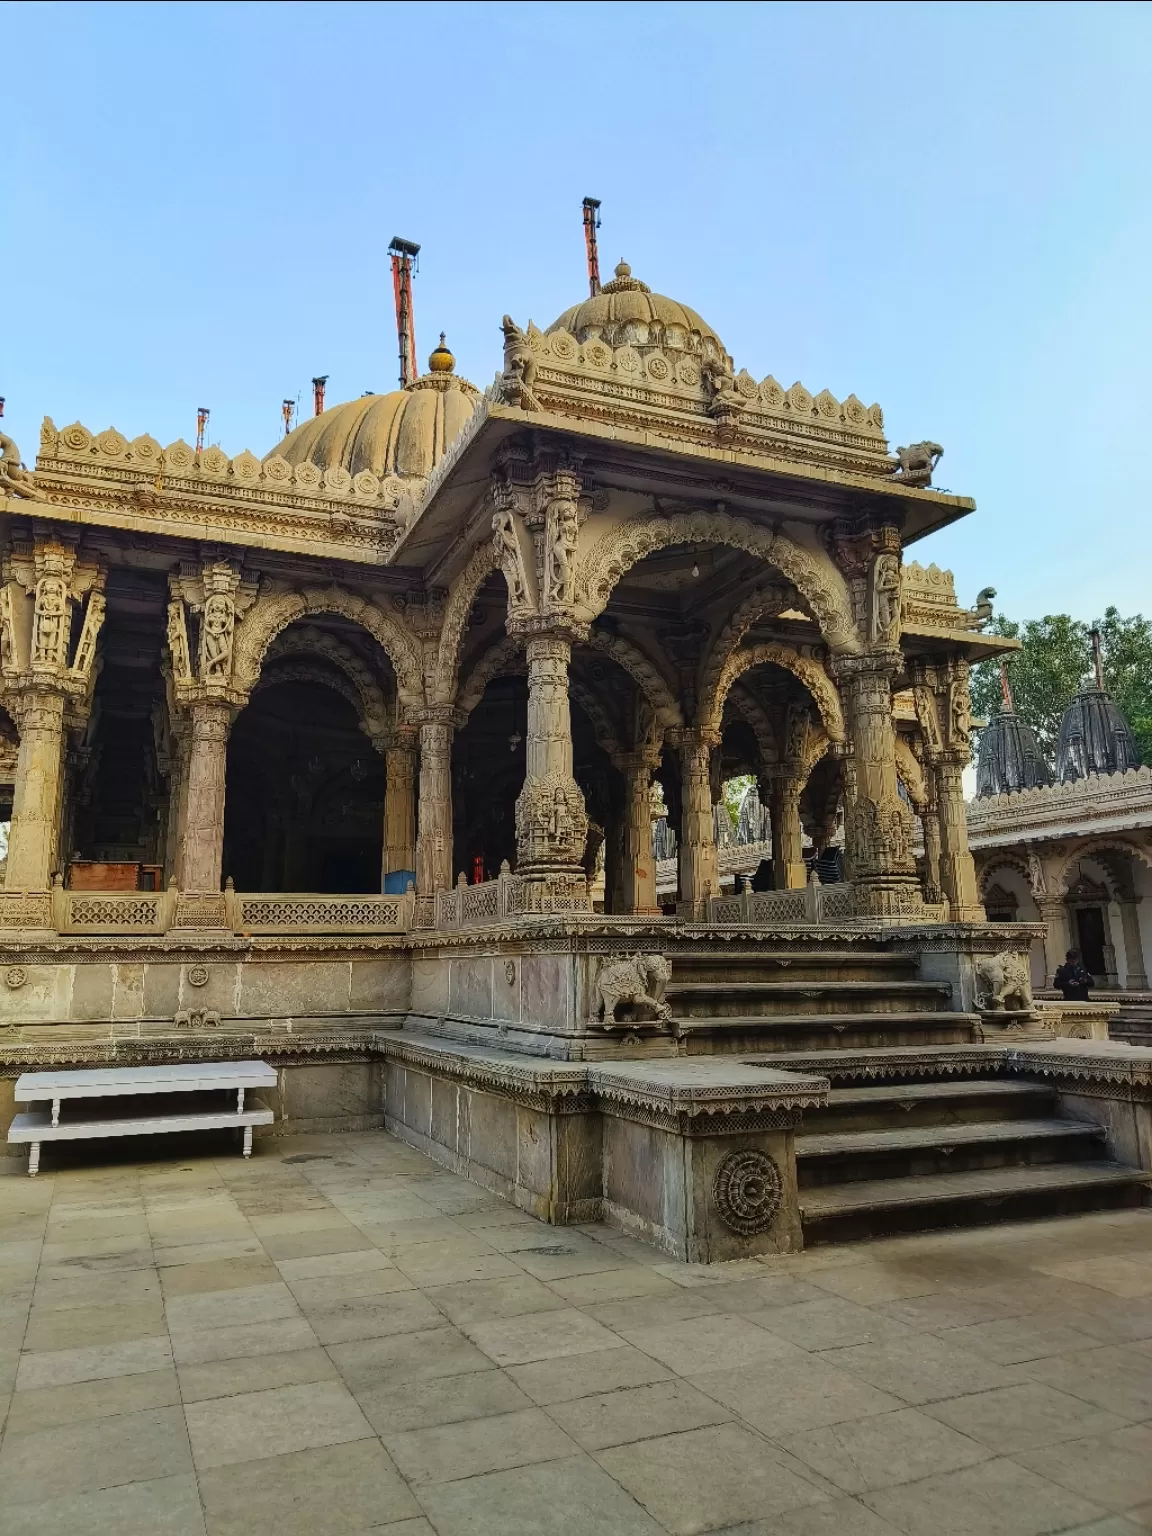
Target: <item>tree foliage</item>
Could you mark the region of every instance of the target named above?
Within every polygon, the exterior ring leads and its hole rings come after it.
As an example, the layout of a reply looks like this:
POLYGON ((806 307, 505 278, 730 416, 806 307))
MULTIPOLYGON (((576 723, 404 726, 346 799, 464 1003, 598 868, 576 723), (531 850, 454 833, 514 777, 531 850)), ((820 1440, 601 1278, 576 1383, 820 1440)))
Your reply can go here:
MULTIPOLYGON (((1015 709, 1022 720, 1032 728, 1045 755, 1053 763, 1061 720, 1070 698, 1092 679, 1091 626, 1061 613, 1022 623, 998 615, 985 632, 1021 639, 1023 648, 1006 659, 1015 709)), ((1152 764, 1152 623, 1141 615, 1125 618, 1112 606, 1096 624, 1100 630, 1105 687, 1128 719, 1142 762, 1152 764)), ((974 666, 971 679, 974 715, 991 716, 1002 706, 999 661, 990 661, 974 666)))

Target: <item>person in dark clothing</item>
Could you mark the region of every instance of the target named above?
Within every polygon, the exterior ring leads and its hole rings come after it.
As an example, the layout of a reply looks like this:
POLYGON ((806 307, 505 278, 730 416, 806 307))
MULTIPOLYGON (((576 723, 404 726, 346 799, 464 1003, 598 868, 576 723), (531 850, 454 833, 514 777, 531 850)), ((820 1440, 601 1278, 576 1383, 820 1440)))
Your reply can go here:
POLYGON ((1093 985, 1093 978, 1083 965, 1079 951, 1074 949, 1067 951, 1064 964, 1057 968, 1054 978, 1054 987, 1062 992, 1064 999, 1070 1001, 1088 1001, 1089 990, 1093 985))

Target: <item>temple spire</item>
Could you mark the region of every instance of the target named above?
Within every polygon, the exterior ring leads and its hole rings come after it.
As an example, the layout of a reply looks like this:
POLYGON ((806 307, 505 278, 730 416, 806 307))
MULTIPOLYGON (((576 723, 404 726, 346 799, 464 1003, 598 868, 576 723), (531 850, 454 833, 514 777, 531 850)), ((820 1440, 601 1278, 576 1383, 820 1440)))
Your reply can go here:
POLYGON ((1000 678, 1003 708, 1004 712, 1014 712, 1014 704, 1012 692, 1005 660, 1001 658, 999 664, 1000 678))
POLYGON ((1096 688, 1101 692, 1105 690, 1102 656, 1102 640, 1101 631, 1097 626, 1091 630, 1091 638, 1096 688))

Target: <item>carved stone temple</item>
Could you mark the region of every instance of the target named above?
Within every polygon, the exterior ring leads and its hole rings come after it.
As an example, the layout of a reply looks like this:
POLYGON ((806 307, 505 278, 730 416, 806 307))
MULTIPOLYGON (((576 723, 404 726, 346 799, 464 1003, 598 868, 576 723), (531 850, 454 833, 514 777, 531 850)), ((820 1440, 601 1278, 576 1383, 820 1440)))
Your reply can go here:
POLYGON ((960 775, 970 756, 969 665, 1015 644, 983 633, 991 603, 960 606, 947 575, 905 553, 975 505, 930 483, 941 449, 930 441, 890 450, 880 406, 751 375, 696 311, 653 292, 621 262, 614 279, 543 329, 505 317, 502 368, 486 392, 464 381, 443 341, 412 384, 328 408, 258 456, 45 420, 34 471, 0 440, 2 731, 12 802, 6 885, 0 893, 0 1067, 5 1084, 31 1066, 260 1057, 278 1067, 277 1131, 384 1128, 555 1224, 604 1218, 681 1258, 708 1260, 793 1250, 827 1238, 1142 1201, 1148 1178, 1150 1054, 1130 1046, 1044 1039, 1018 977, 1037 925, 986 921, 967 835, 960 775), (770 889, 735 889, 722 876, 714 812, 726 781, 752 774, 770 818, 770 889), (652 818, 658 802, 676 839, 676 889, 658 896, 652 818), (842 840, 843 874, 821 884, 812 866, 842 840))

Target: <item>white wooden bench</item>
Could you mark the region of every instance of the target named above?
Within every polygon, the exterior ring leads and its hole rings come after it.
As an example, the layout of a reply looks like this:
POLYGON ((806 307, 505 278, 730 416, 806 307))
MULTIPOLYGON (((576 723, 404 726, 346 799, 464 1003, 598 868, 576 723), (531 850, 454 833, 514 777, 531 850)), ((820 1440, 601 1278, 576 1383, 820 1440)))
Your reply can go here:
POLYGON ((251 1156, 253 1126, 273 1123, 274 1115, 270 1108, 245 1108, 245 1094, 249 1090, 276 1086, 276 1070, 261 1061, 242 1061, 25 1073, 17 1081, 14 1095, 17 1102, 49 1102, 50 1109, 37 1109, 15 1115, 8 1132, 9 1142, 30 1144, 29 1176, 38 1172, 41 1143, 46 1142, 238 1127, 243 1130, 243 1156, 251 1156), (132 1096, 208 1092, 236 1092, 236 1108, 198 1108, 184 1113, 131 1115, 123 1101, 132 1096), (122 1112, 81 1119, 61 1118, 62 1103, 80 1099, 112 1100, 108 1107, 122 1112))

